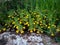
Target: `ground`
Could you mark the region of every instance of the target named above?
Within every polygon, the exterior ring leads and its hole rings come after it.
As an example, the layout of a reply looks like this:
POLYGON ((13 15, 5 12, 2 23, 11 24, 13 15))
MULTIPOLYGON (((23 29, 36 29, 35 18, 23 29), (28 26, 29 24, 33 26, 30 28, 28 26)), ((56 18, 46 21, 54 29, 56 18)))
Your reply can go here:
POLYGON ((44 34, 38 34, 34 33, 21 35, 22 34, 16 34, 9 32, 5 32, 1 34, 0 35, 0 45, 60 45, 60 44, 56 42, 51 38, 48 36, 44 34))

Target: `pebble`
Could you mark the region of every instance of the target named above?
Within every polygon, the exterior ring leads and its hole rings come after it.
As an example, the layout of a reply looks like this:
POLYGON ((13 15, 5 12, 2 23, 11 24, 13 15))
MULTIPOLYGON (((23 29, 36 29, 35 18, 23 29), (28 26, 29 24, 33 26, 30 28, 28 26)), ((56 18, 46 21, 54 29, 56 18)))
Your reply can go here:
POLYGON ((45 45, 42 43, 40 43, 40 45, 45 45))

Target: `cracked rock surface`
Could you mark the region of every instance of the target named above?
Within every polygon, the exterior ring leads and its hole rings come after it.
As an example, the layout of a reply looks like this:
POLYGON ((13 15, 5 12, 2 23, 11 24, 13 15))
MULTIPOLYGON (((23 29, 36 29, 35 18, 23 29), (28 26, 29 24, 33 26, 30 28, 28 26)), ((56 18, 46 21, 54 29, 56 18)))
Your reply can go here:
POLYGON ((60 45, 59 43, 54 42, 51 38, 46 35, 38 34, 34 33, 29 34, 31 35, 23 34, 25 35, 18 34, 20 35, 12 34, 9 32, 3 32, 5 33, 0 34, 0 45, 60 45))

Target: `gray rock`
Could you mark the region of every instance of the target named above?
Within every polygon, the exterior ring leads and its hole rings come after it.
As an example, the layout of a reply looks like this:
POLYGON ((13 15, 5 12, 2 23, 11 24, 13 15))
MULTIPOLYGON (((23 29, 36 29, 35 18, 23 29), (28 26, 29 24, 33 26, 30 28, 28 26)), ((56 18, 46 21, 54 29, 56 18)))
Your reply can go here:
POLYGON ((42 43, 40 43, 40 45, 45 45, 42 43))
MULTIPOLYGON (((52 45, 52 44, 51 40, 52 42, 51 38, 45 35, 46 36, 40 35, 37 34, 36 36, 35 33, 32 33, 30 36, 26 35, 21 36, 21 35, 10 34, 9 32, 5 32, 5 33, 0 34, 0 45, 5 45, 3 44, 10 45, 52 45), (1 42, 2 42, 2 43, 1 44, 1 42)), ((54 45, 54 44, 53 43, 53 45, 54 45)))

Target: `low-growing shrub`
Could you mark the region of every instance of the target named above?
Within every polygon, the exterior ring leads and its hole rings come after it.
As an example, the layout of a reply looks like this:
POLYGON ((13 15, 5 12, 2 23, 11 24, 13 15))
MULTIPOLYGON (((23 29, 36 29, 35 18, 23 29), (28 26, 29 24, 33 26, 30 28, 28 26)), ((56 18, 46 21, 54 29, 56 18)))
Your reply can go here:
MULTIPOLYGON (((30 33, 34 32, 39 34, 40 33, 46 33, 46 34, 54 37, 59 33, 60 35, 60 15, 59 17, 60 13, 60 9, 59 11, 60 7, 59 4, 59 0, 17 0, 19 1, 15 0, 10 0, 12 1, 8 1, 0 3, 0 32, 10 31, 14 31, 14 32, 23 34, 24 33, 30 32, 30 33)), ((58 38, 57 36, 56 40, 58 38)))

